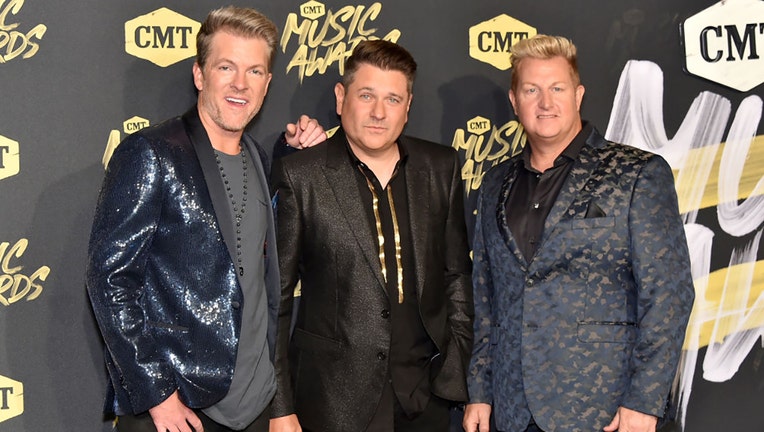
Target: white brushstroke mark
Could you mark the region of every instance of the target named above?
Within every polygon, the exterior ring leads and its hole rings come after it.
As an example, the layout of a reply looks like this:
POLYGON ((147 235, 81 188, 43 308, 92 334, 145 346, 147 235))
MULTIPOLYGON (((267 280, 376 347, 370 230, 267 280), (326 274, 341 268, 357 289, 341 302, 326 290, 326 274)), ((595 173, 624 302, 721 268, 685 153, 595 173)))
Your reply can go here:
MULTIPOLYGON (((754 265, 740 266, 733 284, 730 280, 731 271, 727 276, 716 316, 716 320, 709 345, 703 362, 704 379, 713 382, 725 382, 733 377, 758 339, 764 337, 764 327, 747 329, 746 322, 755 314, 764 312, 764 294, 759 296, 753 306, 749 309, 747 305, 750 296, 754 270, 754 265), (723 342, 714 342, 723 337, 723 342)), ((751 241, 742 248, 733 250, 730 260, 730 267, 742 264, 750 264, 755 262, 763 231, 759 230, 751 241)), ((761 340, 764 347, 764 339, 761 340)))
POLYGON ((695 303, 686 333, 687 345, 687 350, 683 351, 680 360, 677 373, 672 386, 672 392, 679 408, 680 424, 685 425, 687 408, 691 392, 692 382, 697 363, 698 352, 700 343, 702 324, 706 321, 705 317, 696 317, 699 311, 712 310, 707 305, 706 294, 708 287, 708 276, 710 272, 712 247, 714 234, 712 230, 700 224, 686 224, 685 229, 691 261, 691 271, 696 293, 695 303))
POLYGON ((754 94, 744 99, 741 103, 729 132, 725 148, 720 163, 719 186, 718 192, 719 202, 717 209, 719 222, 722 229, 733 236, 742 236, 750 233, 764 222, 764 174, 759 180, 748 198, 742 203, 738 205, 738 192, 740 180, 751 143, 756 134, 762 115, 762 99, 754 94))
POLYGON ((700 185, 694 188, 680 188, 685 195, 679 196, 679 202, 686 203, 685 207, 693 210, 683 216, 684 223, 694 223, 703 198, 705 186, 713 165, 717 148, 723 137, 725 127, 731 111, 731 104, 725 97, 708 92, 702 92, 695 98, 678 130, 672 139, 667 138, 663 118, 663 73, 659 66, 652 62, 631 60, 626 65, 622 73, 605 137, 612 141, 623 143, 661 155, 673 169, 678 170, 677 184, 700 185), (693 169, 682 169, 686 166, 693 169))
MULTIPOLYGON (((759 297, 749 311, 745 306, 752 289, 753 267, 732 287, 728 278, 723 288, 722 299, 718 308, 708 307, 707 294, 714 232, 706 227, 695 223, 707 182, 731 112, 731 104, 725 97, 709 92, 702 92, 696 97, 674 137, 668 140, 663 121, 663 74, 659 66, 651 62, 630 60, 621 75, 605 137, 610 140, 624 143, 659 154, 678 172, 677 185, 695 185, 681 188, 680 202, 692 210, 683 215, 691 258, 692 271, 696 292, 696 303, 687 332, 687 350, 683 352, 673 387, 673 394, 679 406, 679 418, 683 429, 700 347, 701 329, 705 323, 714 322, 714 337, 725 319, 734 318, 732 330, 719 335, 728 335, 723 342, 709 346, 704 363, 704 379, 726 381, 734 375, 758 338, 764 336, 764 327, 747 329, 746 321, 755 314, 764 313, 764 295, 759 297), (742 304, 729 304, 728 298, 738 299, 742 304), (704 310, 704 316, 694 316, 704 310)), ((753 192, 746 201, 738 205, 737 201, 740 178, 752 138, 755 134, 761 118, 761 98, 752 96, 741 102, 730 130, 720 166, 718 214, 720 225, 729 234, 740 236, 753 232, 761 223, 764 216, 764 179, 758 182, 753 192)), ((755 262, 761 239, 760 230, 751 242, 739 252, 733 251, 729 266, 755 262)))

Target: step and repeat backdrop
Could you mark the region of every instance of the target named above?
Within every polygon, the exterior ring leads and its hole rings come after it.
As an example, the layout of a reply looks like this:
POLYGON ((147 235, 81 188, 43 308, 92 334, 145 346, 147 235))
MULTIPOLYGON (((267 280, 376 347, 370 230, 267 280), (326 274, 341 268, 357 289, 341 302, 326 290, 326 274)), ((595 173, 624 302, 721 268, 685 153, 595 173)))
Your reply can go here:
MULTIPOLYGON (((329 130, 338 125, 332 88, 342 72, 342 63, 361 39, 384 38, 407 47, 420 65, 406 133, 457 148, 462 156, 466 201, 473 207, 485 171, 519 151, 526 141, 506 98, 511 74, 508 51, 513 42, 540 33, 565 35, 577 43, 582 81, 586 88, 582 114, 609 138, 664 155, 674 169, 681 210, 688 233, 697 298, 685 342, 681 368, 673 386, 679 421, 666 429, 679 431, 764 430, 764 247, 764 127, 762 121, 764 65, 764 2, 760 0, 714 0, 530 1, 510 0, 260 1, 237 2, 261 10, 278 25, 281 38, 269 93, 250 131, 269 150, 280 131, 303 112, 317 118, 329 130)), ((207 12, 224 2, 167 0, 101 1, 0 0, 0 431, 110 431, 114 424, 101 413, 106 379, 101 342, 84 289, 86 250, 92 216, 106 161, 119 142, 129 134, 185 111, 196 99, 191 72, 197 31, 207 12)))

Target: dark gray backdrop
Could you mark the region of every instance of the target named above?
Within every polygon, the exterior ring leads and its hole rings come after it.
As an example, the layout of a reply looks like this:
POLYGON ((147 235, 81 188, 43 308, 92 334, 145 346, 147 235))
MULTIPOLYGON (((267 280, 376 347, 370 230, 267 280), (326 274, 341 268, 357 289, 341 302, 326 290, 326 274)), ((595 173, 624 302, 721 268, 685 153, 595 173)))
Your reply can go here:
MULTIPOLYGON (((164 68, 124 52, 124 22, 164 6, 201 23, 208 10, 224 3, 209 1, 114 1, 74 0, 69 2, 0 0, 0 11, 22 4, 16 13, 6 15, 5 25, 17 23, 16 31, 25 33, 40 23, 48 27, 44 36, 33 40, 40 50, 29 59, 17 57, 0 65, 0 136, 19 142, 21 173, 0 181, 0 243, 28 239, 30 245, 22 256, 9 258, 11 266, 25 266, 20 272, 28 276, 41 266, 51 267, 40 296, 32 301, 22 300, 0 308, 0 375, 24 383, 24 414, 0 423, 0 431, 96 431, 112 429, 101 413, 105 379, 100 339, 87 303, 83 280, 87 243, 93 209, 103 173, 101 158, 111 130, 122 130, 122 122, 136 115, 155 123, 185 111, 195 100, 191 75, 192 58, 164 68)), ((433 1, 390 0, 381 2, 381 14, 370 23, 380 37, 397 28, 401 33, 398 42, 410 50, 420 65, 406 133, 450 145, 455 131, 479 114, 499 125, 513 119, 506 95, 510 74, 469 56, 469 27, 504 13, 536 28, 538 32, 569 36, 578 44, 581 75, 587 90, 582 114, 605 132, 619 78, 628 59, 650 60, 664 71, 664 120, 667 136, 674 136, 694 98, 701 92, 712 92, 730 100, 733 113, 744 97, 764 94, 761 85, 744 94, 684 73, 679 23, 715 2, 707 0, 550 1, 433 1)), ((764 375, 761 370, 764 351, 759 340, 732 379, 718 384, 702 379, 704 347, 700 348, 685 427, 686 431, 764 430, 764 375)), ((336 63, 325 72, 299 80, 296 70, 285 72, 297 43, 293 37, 284 53, 279 53, 270 90, 263 110, 252 126, 252 133, 268 148, 286 122, 305 112, 319 119, 328 129, 337 125, 332 88, 339 75, 336 63)), ((697 221, 715 231, 711 271, 727 268, 731 250, 753 238, 729 236, 719 227, 715 207, 700 209, 697 221)), ((238 4, 259 8, 282 29, 288 13, 297 13, 302 1, 251 1, 238 4)), ((324 3, 328 9, 374 4, 368 1, 330 1, 324 3)), ((7 54, 2 45, 2 29, 0 22, 0 55, 7 54)), ((764 255, 756 242, 758 262, 764 255)))

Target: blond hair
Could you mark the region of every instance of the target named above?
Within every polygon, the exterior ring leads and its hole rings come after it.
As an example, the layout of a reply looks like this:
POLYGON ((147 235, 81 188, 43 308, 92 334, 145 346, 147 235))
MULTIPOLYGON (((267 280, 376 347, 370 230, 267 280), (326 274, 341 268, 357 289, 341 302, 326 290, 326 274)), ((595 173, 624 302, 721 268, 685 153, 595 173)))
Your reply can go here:
POLYGON ((563 57, 571 67, 571 73, 573 81, 576 86, 580 84, 580 78, 577 63, 577 51, 576 47, 571 40, 561 36, 554 36, 539 34, 535 36, 516 43, 511 47, 511 53, 512 67, 514 71, 511 78, 511 88, 514 92, 518 84, 518 73, 516 73, 525 59, 538 59, 545 60, 557 57, 563 57))
POLYGON ((265 41, 269 49, 268 56, 268 70, 271 71, 278 41, 278 31, 276 25, 263 14, 254 9, 231 6, 227 6, 213 10, 208 14, 197 35, 197 54, 196 61, 199 66, 203 68, 209 55, 211 40, 215 33, 219 31, 225 31, 237 36, 249 38, 259 38, 265 41))

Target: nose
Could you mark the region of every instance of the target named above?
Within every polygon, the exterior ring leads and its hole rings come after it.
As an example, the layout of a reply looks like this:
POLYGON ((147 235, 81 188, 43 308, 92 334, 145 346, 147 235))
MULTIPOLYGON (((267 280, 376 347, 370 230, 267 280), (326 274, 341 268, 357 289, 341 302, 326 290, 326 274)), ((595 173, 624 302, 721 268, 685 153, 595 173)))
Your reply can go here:
POLYGON ((384 101, 376 98, 372 104, 372 108, 370 114, 374 119, 380 120, 385 118, 385 110, 384 101))
POLYGON ((248 87, 246 76, 246 71, 236 71, 231 82, 231 86, 236 89, 240 91, 244 90, 248 87))
POLYGON ((539 103, 540 107, 546 109, 546 108, 550 108, 553 104, 553 96, 551 92, 549 91, 541 90, 540 92, 539 103))

